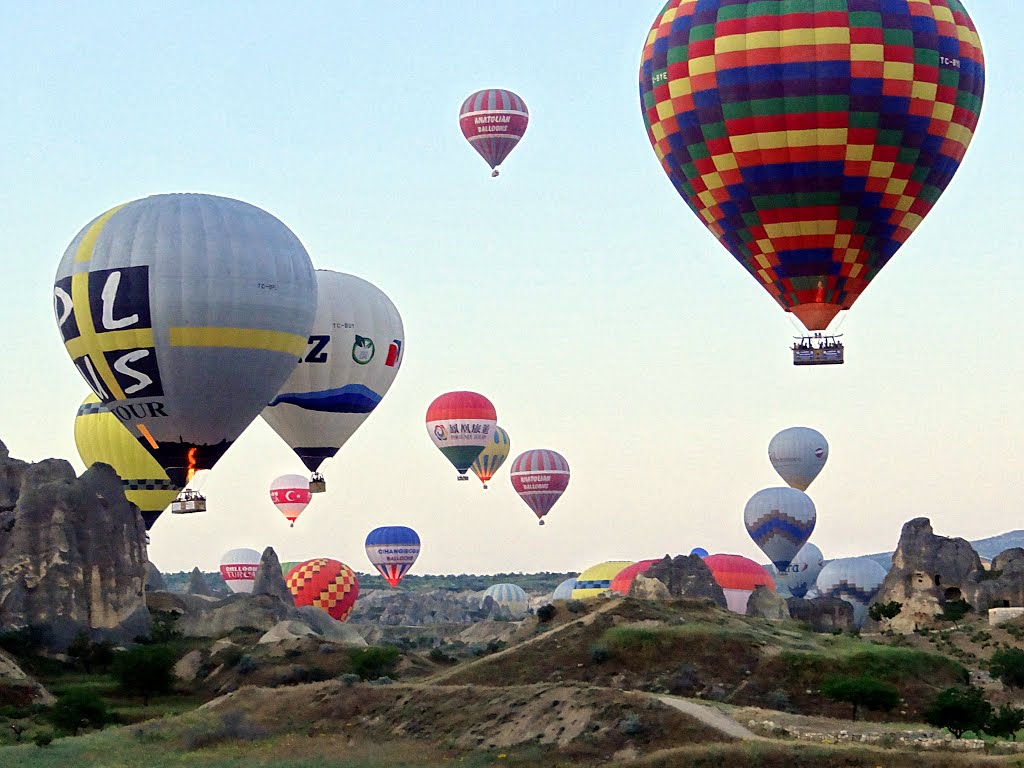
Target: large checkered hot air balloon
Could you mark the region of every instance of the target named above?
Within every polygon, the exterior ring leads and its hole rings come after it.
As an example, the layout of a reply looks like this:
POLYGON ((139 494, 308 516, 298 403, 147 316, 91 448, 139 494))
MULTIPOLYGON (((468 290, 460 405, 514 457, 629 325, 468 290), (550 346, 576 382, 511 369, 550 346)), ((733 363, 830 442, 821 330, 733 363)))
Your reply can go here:
POLYGON ((669 0, 656 18, 646 40, 640 71, 640 97, 649 139, 672 184, 703 223, 788 313, 792 312, 808 330, 824 330, 837 313, 851 305, 928 214, 960 165, 978 122, 986 77, 979 35, 960 0, 669 0))
POLYGON ((455 391, 438 396, 428 407, 426 415, 426 428, 434 444, 458 471, 457 480, 468 480, 466 473, 487 445, 492 441, 497 419, 494 405, 485 397, 475 392, 455 391))
POLYGON ((290 570, 286 577, 286 583, 293 596, 296 606, 301 607, 310 605, 323 609, 334 619, 344 622, 349 617, 359 593, 359 583, 355 572, 345 564, 329 558, 318 558, 300 563, 290 570))
POLYGON ((271 214, 241 201, 204 194, 156 195, 115 207, 95 218, 74 237, 59 263, 53 290, 56 319, 67 352, 90 388, 162 467, 173 485, 183 487, 193 472, 211 468, 266 405, 288 377, 306 344, 316 305, 317 286, 310 258, 295 234, 271 214))
POLYGON ((529 120, 529 113, 524 101, 516 94, 506 89, 484 89, 474 93, 465 100, 460 109, 459 122, 464 137, 492 169, 492 178, 499 175, 497 168, 517 145, 525 133, 529 120))
POLYGON ((746 529, 753 540, 768 557, 779 571, 785 571, 791 562, 810 537, 816 522, 816 511, 813 501, 804 492, 788 487, 773 487, 760 490, 749 499, 744 510, 744 521, 746 529))
POLYGON ((564 457, 555 451, 547 449, 534 449, 522 453, 514 460, 510 473, 511 482, 514 489, 536 515, 540 525, 544 525, 544 518, 567 488, 570 477, 569 465, 564 457))

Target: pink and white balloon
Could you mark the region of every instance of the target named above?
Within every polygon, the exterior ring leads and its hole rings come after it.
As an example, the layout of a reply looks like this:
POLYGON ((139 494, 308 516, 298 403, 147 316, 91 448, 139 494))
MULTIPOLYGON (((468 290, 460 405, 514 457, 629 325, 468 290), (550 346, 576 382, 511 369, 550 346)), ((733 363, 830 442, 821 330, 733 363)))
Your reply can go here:
POLYGON ((513 463, 510 475, 513 488, 539 519, 539 524, 544 525, 543 517, 548 513, 567 488, 570 475, 569 466, 565 458, 555 451, 547 449, 533 449, 520 454, 513 463))
POLYGON ((309 481, 305 476, 296 474, 287 474, 276 478, 270 485, 270 497, 272 502, 277 508, 289 521, 293 527, 296 520, 308 505, 312 498, 309 487, 309 481))
POLYGON ((227 586, 235 593, 252 593, 256 573, 261 560, 261 554, 255 550, 247 548, 235 548, 223 554, 220 563, 220 573, 227 586))

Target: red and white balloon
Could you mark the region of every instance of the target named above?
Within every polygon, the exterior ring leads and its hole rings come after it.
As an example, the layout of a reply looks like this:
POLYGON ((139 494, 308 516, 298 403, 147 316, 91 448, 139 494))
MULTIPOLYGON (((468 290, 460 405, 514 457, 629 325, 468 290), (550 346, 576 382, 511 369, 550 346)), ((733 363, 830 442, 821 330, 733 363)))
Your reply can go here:
POLYGON ((309 481, 305 476, 296 474, 287 474, 277 478, 271 483, 270 490, 271 501, 293 526, 296 520, 308 505, 312 498, 309 487, 309 481))

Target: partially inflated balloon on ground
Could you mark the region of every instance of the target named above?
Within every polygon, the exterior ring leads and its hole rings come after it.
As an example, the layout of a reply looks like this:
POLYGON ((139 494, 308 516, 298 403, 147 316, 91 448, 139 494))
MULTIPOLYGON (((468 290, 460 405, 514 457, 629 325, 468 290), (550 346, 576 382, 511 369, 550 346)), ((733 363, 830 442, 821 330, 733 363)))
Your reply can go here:
POLYGON ((143 448, 118 418, 108 411, 95 394, 89 394, 79 407, 74 424, 74 437, 79 454, 86 467, 98 462, 110 465, 121 478, 127 500, 139 507, 146 529, 150 529, 162 513, 174 500, 181 488, 171 482, 164 470, 148 451, 143 448))
POLYGON ((612 592, 621 595, 628 595, 631 587, 636 576, 643 574, 655 563, 661 562, 661 558, 640 561, 632 564, 619 571, 612 580, 609 587, 612 592))
POLYGON ((220 573, 225 582, 232 592, 241 593, 251 593, 254 585, 255 575, 261 560, 261 553, 249 548, 231 549, 222 556, 220 564, 220 573))
POLYGON ((369 533, 365 542, 366 554, 371 563, 393 588, 399 583, 415 562, 420 551, 420 538, 414 530, 405 526, 385 526, 376 528, 369 533))
POLYGON ((311 605, 323 609, 333 618, 339 621, 346 621, 353 608, 359 592, 359 583, 356 574, 346 565, 336 560, 325 558, 318 558, 301 563, 290 570, 286 577, 286 583, 294 598, 295 605, 299 607, 311 605))
POLYGON ((367 281, 349 274, 326 270, 316 270, 318 292, 316 313, 307 345, 291 375, 262 414, 264 419, 296 453, 310 471, 316 471, 324 460, 334 456, 377 407, 392 385, 402 362, 404 350, 404 332, 401 318, 394 304, 379 288, 367 281))
POLYGON ((789 486, 798 490, 805 491, 822 470, 828 458, 829 446, 823 435, 814 429, 803 427, 793 427, 781 431, 775 435, 769 443, 768 454, 772 466, 789 486))
POLYGON ((774 592, 776 588, 772 577, 766 569, 748 558, 731 554, 714 554, 704 558, 704 562, 711 571, 713 578, 723 590, 729 611, 745 615, 748 599, 756 587, 762 586, 774 592))
POLYGON ((815 588, 817 579, 824 565, 822 553, 814 544, 809 542, 804 545, 785 570, 775 572, 775 579, 780 591, 786 591, 794 597, 804 598, 808 592, 815 588))
POLYGON ((202 194, 157 195, 113 208, 86 225, 70 243, 57 269, 54 290, 55 313, 66 351, 91 389, 156 460, 178 488, 186 484, 188 470, 210 470, 286 381, 307 341, 316 303, 316 283, 310 258, 296 236, 274 216, 242 201, 202 194))
POLYGON ((491 598, 497 605, 507 609, 513 618, 520 619, 527 615, 529 608, 529 600, 524 590, 515 584, 500 583, 487 588, 481 598, 481 607, 485 607, 487 598, 491 598))
POLYGON ((858 558, 845 558, 831 561, 824 566, 817 578, 817 588, 820 597, 840 598, 853 605, 855 622, 858 627, 864 623, 870 605, 887 574, 886 570, 875 561, 864 557, 858 558))
POLYGON ((605 595, 611 588, 611 583, 615 576, 625 568, 633 564, 633 561, 606 561, 592 566, 584 570, 578 577, 572 593, 572 599, 583 599, 605 595))
POLYGON ((572 598, 572 593, 577 581, 576 577, 571 577, 564 580, 554 589, 551 600, 568 600, 572 598))

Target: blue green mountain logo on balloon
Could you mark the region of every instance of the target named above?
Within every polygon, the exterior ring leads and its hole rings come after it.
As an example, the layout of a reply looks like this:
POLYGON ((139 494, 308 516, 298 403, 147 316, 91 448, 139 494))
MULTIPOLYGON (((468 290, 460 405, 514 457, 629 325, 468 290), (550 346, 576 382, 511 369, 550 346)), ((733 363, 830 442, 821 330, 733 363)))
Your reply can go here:
POLYGON ((308 410, 335 413, 371 413, 383 397, 362 384, 350 384, 339 388, 316 392, 300 393, 286 393, 277 396, 269 405, 290 404, 308 410))
POLYGON ((375 351, 375 346, 373 342, 370 338, 361 336, 357 334, 352 349, 352 358, 357 364, 364 365, 368 364, 373 358, 375 351))

